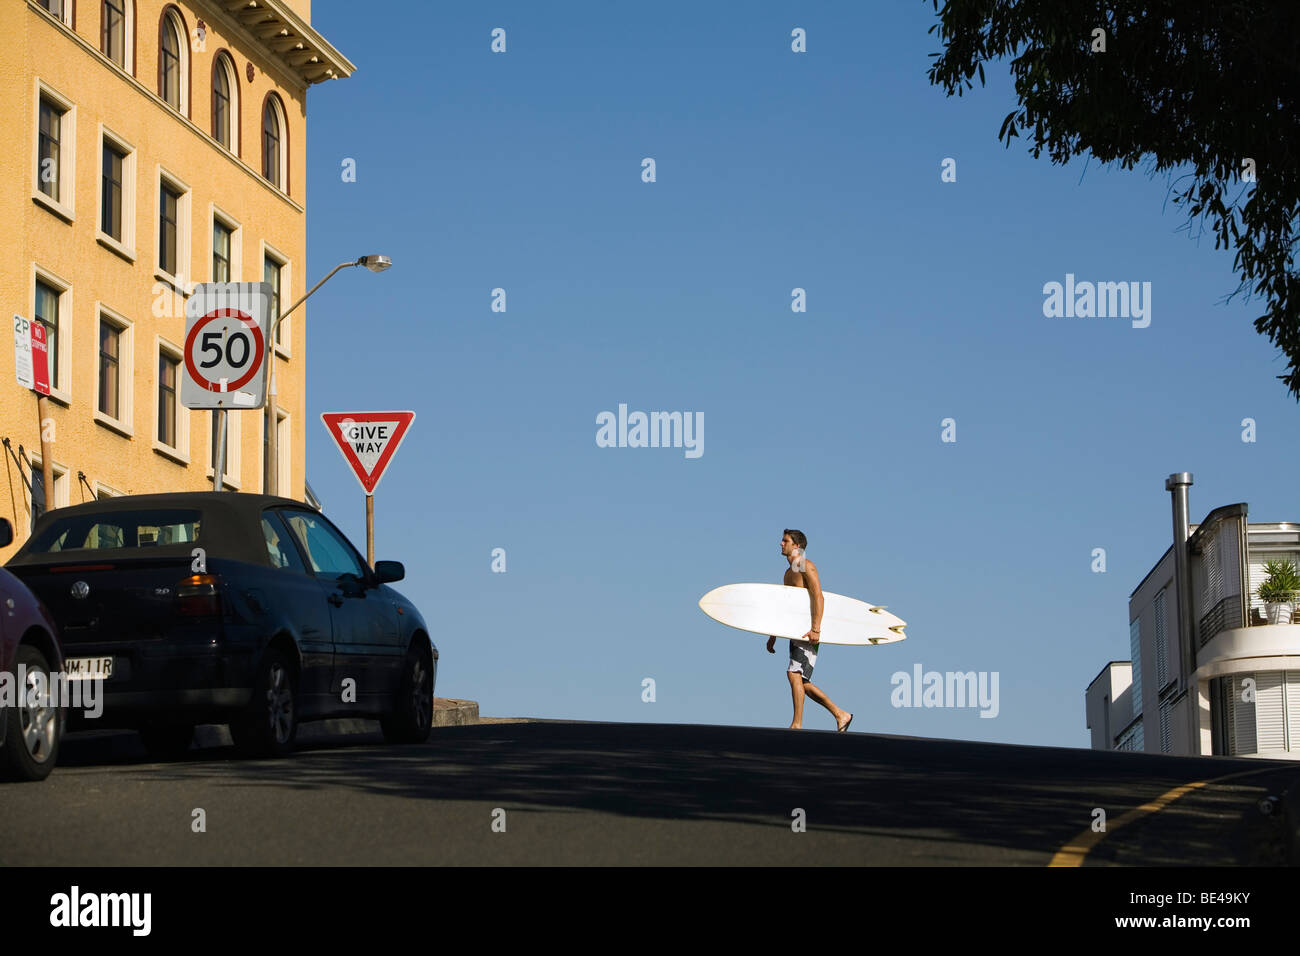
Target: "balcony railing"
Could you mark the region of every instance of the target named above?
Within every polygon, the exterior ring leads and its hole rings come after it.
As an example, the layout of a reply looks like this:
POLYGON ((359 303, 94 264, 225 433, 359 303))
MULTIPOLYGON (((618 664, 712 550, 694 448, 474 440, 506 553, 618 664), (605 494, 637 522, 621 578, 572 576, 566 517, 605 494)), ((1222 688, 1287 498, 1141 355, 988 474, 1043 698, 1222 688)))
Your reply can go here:
POLYGON ((1241 626, 1242 614, 1242 600, 1240 594, 1233 594, 1222 599, 1201 618, 1198 624, 1198 647, 1203 647, 1219 633, 1224 630, 1241 626))

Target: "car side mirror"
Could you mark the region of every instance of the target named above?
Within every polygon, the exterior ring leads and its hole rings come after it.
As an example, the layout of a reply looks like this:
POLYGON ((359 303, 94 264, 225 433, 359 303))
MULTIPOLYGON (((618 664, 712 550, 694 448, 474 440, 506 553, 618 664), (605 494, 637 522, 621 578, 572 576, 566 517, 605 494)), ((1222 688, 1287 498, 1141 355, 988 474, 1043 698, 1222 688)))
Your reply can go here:
POLYGON ((404 564, 397 561, 377 561, 374 568, 376 579, 381 583, 389 583, 403 580, 405 576, 404 564))
POLYGON ((0 518, 0 547, 5 547, 12 543, 14 537, 13 528, 8 519, 0 518))

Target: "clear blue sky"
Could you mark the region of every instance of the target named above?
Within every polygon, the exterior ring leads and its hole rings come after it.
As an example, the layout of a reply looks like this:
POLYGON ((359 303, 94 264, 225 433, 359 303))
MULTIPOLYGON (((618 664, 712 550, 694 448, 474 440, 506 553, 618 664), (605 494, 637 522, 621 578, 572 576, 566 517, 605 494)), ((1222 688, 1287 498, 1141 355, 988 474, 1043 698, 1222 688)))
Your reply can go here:
MULTIPOLYGON (((612 9, 605 3, 405 4, 373 17, 340 0, 314 0, 313 23, 359 67, 354 77, 311 89, 308 114, 308 279, 364 252, 393 256, 388 273, 344 272, 313 298, 308 313, 308 477, 343 530, 364 545, 364 496, 319 422, 320 412, 413 408, 419 416, 376 495, 377 556, 406 562, 405 593, 420 605, 441 650, 438 695, 477 699, 485 715, 784 726, 791 716, 784 643, 769 657, 763 639, 710 622, 695 602, 715 585, 782 579, 781 529, 802 528, 826 589, 886 605, 908 621, 909 640, 889 647, 824 650, 814 679, 869 732, 1086 747, 1084 687, 1109 660, 1128 658, 1127 596, 1171 542, 1168 473, 1193 471, 1192 518, 1244 499, 1254 521, 1300 520, 1295 498, 1296 405, 1276 379, 1285 362, 1250 323, 1263 304, 1222 301, 1236 286, 1230 254, 1189 238, 1166 179, 1079 163, 1063 169, 996 142, 1000 120, 1014 105, 1005 64, 959 101, 928 85, 932 4, 766 3, 735 7, 678 3, 612 9), (1070 273, 1080 280, 1151 282, 1151 326, 1136 330, 1126 318, 1044 318, 1042 286, 1070 273), (891 707, 891 673, 924 669, 999 672, 1001 713, 891 707), (597 448, 597 414, 628 408, 704 413, 704 455, 688 460, 681 449, 597 448), (808 53, 790 52, 792 28, 807 30, 808 53), (507 30, 507 53, 489 51, 494 27, 507 30), (1257 420, 1258 442, 1241 442, 1242 418, 1257 420), (657 183, 641 182, 642 158, 656 159, 657 183), (806 289, 807 313, 791 312, 792 288, 806 289), (940 182, 944 157, 957 160, 957 182, 940 182), (941 420, 956 419, 956 443, 941 442, 941 420), (506 289, 508 312, 490 311, 495 287, 506 289), (1096 547, 1107 549, 1107 573, 1090 571, 1096 547), (507 572, 491 572, 491 551, 505 548, 507 572), (357 182, 341 181, 343 159, 356 160, 357 182), (656 680, 656 702, 641 701, 645 677, 656 680)), ((832 729, 831 716, 810 703, 805 727, 832 729)))

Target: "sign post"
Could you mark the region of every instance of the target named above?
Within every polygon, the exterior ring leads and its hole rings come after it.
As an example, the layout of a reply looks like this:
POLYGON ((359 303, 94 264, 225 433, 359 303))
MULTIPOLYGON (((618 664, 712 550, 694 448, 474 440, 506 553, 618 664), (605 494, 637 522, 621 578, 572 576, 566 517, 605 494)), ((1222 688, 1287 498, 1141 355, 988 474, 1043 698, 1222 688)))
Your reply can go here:
POLYGON ((214 410, 218 444, 214 464, 214 490, 223 490, 226 469, 227 413, 231 410, 259 408, 265 400, 267 353, 267 337, 263 331, 269 318, 272 289, 270 283, 198 283, 186 304, 186 335, 183 353, 184 374, 181 389, 182 404, 189 409, 209 409, 214 410))
POLYGON ((366 493, 367 561, 374 568, 374 513, 373 498, 374 490, 415 417, 414 411, 323 413, 321 419, 366 493))
POLYGON ((48 343, 44 326, 39 322, 31 321, 15 313, 14 320, 16 377, 21 386, 34 390, 37 394, 38 428, 41 445, 41 460, 45 512, 54 509, 54 486, 51 444, 46 424, 49 413, 48 397, 50 393, 48 343))

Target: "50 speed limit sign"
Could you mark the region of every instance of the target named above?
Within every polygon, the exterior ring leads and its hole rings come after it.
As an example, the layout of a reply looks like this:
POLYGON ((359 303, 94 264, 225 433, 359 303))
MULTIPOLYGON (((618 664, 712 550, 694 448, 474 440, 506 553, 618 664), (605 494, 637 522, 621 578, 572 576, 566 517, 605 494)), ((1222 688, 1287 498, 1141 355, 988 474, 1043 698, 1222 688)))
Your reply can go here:
POLYGON ((181 392, 182 405, 190 409, 243 408, 261 406, 264 395, 272 285, 264 283, 208 283, 196 285, 186 305, 186 334, 183 353, 184 374, 181 392))

